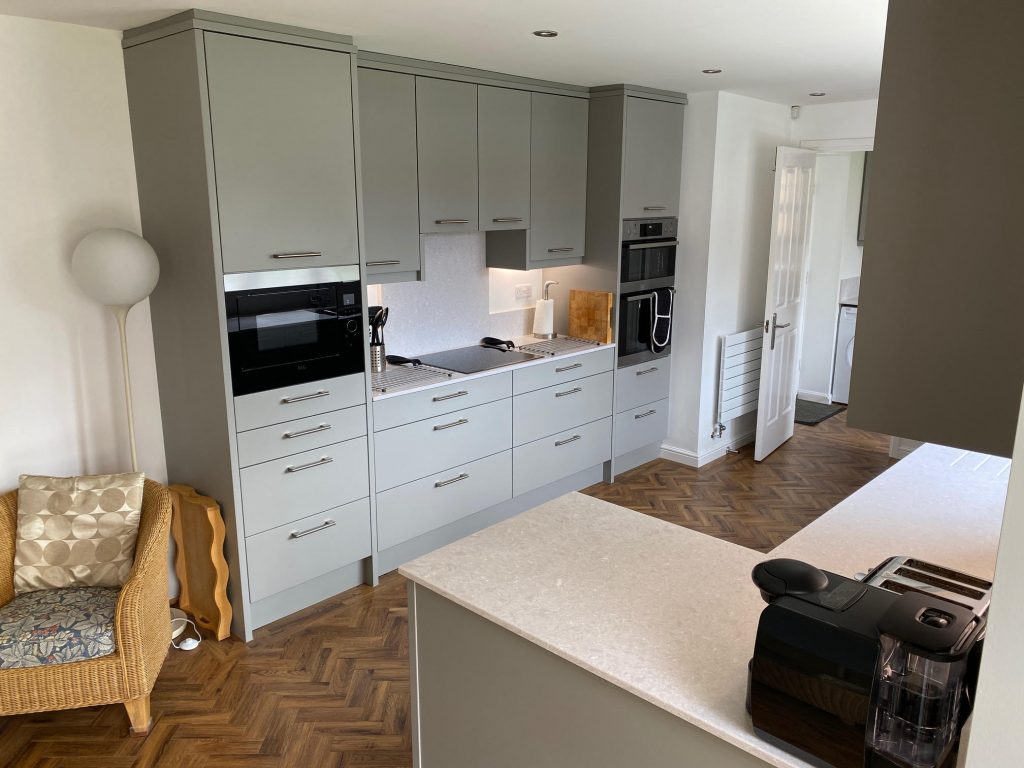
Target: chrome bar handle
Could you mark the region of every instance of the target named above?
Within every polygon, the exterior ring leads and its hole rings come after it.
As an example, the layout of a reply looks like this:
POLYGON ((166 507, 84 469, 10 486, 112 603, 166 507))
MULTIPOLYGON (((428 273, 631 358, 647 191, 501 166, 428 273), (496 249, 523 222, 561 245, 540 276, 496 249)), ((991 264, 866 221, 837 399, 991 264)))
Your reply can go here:
POLYGON ((293 473, 328 464, 334 461, 333 457, 324 456, 319 459, 305 464, 292 466, 290 465, 285 467, 285 473, 293 473))
POLYGON ((323 255, 321 251, 308 251, 304 252, 299 252, 277 253, 271 255, 271 258, 276 259, 312 258, 319 257, 323 255))
POLYGON ((399 260, 377 260, 375 261, 367 261, 366 264, 367 267, 380 266, 389 266, 400 265, 402 262, 399 260))
POLYGON ((633 419, 637 420, 656 414, 657 412, 654 408, 642 414, 635 414, 633 419))
POLYGON ((329 430, 332 428, 332 425, 326 423, 322 423, 317 426, 295 432, 286 432, 282 434, 283 439, 291 439, 329 430))
POLYGON ((317 526, 303 531, 291 531, 288 538, 291 539, 296 539, 316 533, 335 526, 337 523, 331 519, 325 519, 324 522, 317 526))
POLYGON ((441 225, 448 224, 468 224, 470 220, 466 219, 450 218, 442 219, 435 220, 435 224, 441 225))
POLYGON ((470 421, 466 418, 462 418, 454 422, 446 424, 433 426, 433 431, 439 431, 448 429, 466 424, 470 421))
POLYGON ((316 391, 316 392, 304 395, 282 398, 280 402, 283 404, 289 404, 330 395, 330 391, 321 389, 316 391))
POLYGON ((571 365, 558 368, 557 367, 554 372, 559 373, 580 368, 583 364, 579 362, 571 365))
POLYGON ((440 488, 468 479, 471 475, 463 473, 455 477, 447 480, 435 482, 434 487, 436 488, 440 488))
POLYGON ((548 253, 557 253, 570 252, 574 251, 574 247, 557 247, 553 248, 546 249, 548 253))
POLYGON ((640 376, 649 374, 655 372, 660 369, 656 366, 640 371, 635 372, 635 376, 640 376))
POLYGON ((790 327, 791 323, 777 324, 777 313, 773 313, 771 321, 771 329, 770 350, 774 350, 776 337, 776 331, 777 329, 790 327))
POLYGON ((576 388, 569 390, 561 392, 556 392, 555 395, 556 398, 570 395, 583 391, 581 387, 576 387, 576 388))
POLYGON ((679 242, 675 239, 670 240, 653 242, 646 241, 644 242, 630 244, 627 248, 631 251, 638 250, 643 250, 661 247, 667 247, 678 246, 679 242))
POLYGON ((644 206, 643 210, 648 211, 662 211, 667 210, 667 206, 644 206))
POLYGON ((555 442, 555 447, 559 447, 564 445, 570 443, 577 441, 581 439, 581 435, 574 435, 574 436, 565 440, 555 442))
POLYGON ((500 218, 493 218, 492 221, 494 223, 519 223, 523 221, 523 219, 518 217, 504 217, 500 218))
POLYGON ((460 397, 469 395, 468 391, 461 390, 456 392, 441 396, 436 396, 432 398, 432 402, 441 402, 460 397))

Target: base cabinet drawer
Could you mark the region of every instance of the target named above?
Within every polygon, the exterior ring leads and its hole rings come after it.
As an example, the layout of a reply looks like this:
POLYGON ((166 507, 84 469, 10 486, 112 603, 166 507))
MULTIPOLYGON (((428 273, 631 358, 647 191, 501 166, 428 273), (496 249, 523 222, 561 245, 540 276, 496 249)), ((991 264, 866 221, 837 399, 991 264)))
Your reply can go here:
POLYGON ((513 449, 513 493, 517 496, 611 459, 611 439, 612 417, 607 418, 552 436, 513 449))
POLYGON ((379 400, 373 402, 374 430, 378 432, 398 426, 510 397, 512 393, 512 372, 498 374, 460 381, 450 384, 379 400))
POLYGON ((365 498, 246 538, 246 551, 248 566, 250 601, 254 602, 280 592, 369 556, 371 552, 370 512, 368 499, 365 498))
POLYGON ((294 420, 366 403, 365 376, 361 373, 330 379, 244 395, 234 398, 236 431, 240 432, 286 421, 294 420))
POLYGON ((666 357, 656 360, 616 370, 615 395, 615 414, 631 409, 669 397, 670 385, 670 358, 666 357))
POLYGON ((668 422, 669 401, 667 398, 620 413, 615 416, 615 455, 620 456, 653 443, 663 441, 667 434, 668 422))
POLYGON ((386 549, 509 499, 512 495, 512 451, 507 451, 377 494, 377 517, 378 549, 386 549))
POLYGON ((612 414, 612 397, 613 375, 611 371, 517 396, 513 400, 513 445, 518 446, 565 430, 577 425, 589 423, 612 414))
POLYGON ((243 432, 237 435, 239 466, 244 467, 366 435, 366 406, 358 406, 243 432))
POLYGON ((368 495, 368 458, 366 437, 356 439, 241 469, 241 486, 245 535, 250 536, 350 502, 368 495))
POLYGON ((512 444, 512 399, 505 399, 494 402, 424 420, 376 433, 374 437, 376 484, 379 492, 509 449, 512 444))
POLYGON ((568 357, 559 357, 547 362, 529 366, 513 371, 513 394, 517 395, 612 370, 615 358, 615 349, 610 347, 568 357))

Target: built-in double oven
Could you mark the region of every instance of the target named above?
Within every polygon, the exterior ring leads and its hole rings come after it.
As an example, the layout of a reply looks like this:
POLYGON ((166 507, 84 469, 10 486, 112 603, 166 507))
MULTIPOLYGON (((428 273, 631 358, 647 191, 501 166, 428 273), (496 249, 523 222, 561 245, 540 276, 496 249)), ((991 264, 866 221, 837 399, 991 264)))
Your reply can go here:
POLYGON ((675 299, 675 273, 678 225, 676 217, 651 219, 627 219, 623 221, 623 237, 620 274, 620 301, 618 309, 618 363, 620 367, 643 362, 670 354, 672 321, 675 299))
POLYGON ((233 392, 236 396, 356 373, 364 372, 362 308, 358 266, 227 274, 224 278, 228 340, 233 392))

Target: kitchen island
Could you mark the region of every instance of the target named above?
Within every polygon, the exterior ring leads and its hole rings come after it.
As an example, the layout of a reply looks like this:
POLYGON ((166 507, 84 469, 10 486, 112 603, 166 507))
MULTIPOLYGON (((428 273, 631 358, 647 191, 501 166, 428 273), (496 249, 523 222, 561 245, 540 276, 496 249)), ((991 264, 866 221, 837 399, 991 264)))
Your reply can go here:
POLYGON ((400 571, 409 579, 414 757, 418 768, 609 768, 620 766, 718 768, 806 768, 808 764, 755 737, 745 711, 746 672, 762 603, 748 576, 755 563, 772 556, 805 557, 818 566, 848 575, 867 570, 889 555, 909 554, 991 579, 1008 474, 1008 461, 926 445, 856 493, 768 556, 578 494, 564 496, 405 565, 400 571))

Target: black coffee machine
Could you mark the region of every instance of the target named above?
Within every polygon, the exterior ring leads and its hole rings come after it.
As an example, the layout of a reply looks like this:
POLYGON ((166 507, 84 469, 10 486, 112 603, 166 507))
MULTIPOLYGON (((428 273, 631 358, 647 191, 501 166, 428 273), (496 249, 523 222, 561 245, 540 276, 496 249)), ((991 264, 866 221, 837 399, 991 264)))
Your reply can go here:
MULTIPOLYGON (((960 731, 972 705, 986 617, 969 606, 933 595, 926 582, 893 590, 894 578, 887 578, 887 588, 833 574, 796 560, 774 559, 756 565, 752 577, 768 605, 761 614, 749 676, 747 705, 757 735, 821 768, 948 768, 954 764, 960 731)), ((922 571, 919 576, 929 580, 933 575, 922 571)))

